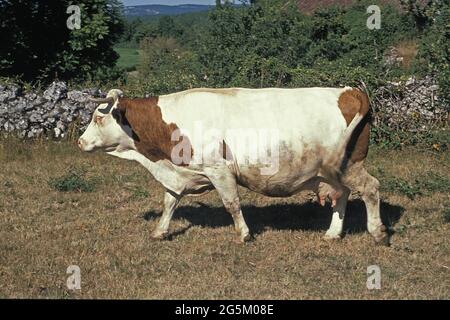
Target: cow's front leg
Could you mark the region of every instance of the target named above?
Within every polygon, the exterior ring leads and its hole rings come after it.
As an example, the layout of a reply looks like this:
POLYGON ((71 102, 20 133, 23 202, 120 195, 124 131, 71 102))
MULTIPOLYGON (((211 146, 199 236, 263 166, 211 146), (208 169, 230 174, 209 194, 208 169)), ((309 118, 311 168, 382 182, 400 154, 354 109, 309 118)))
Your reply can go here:
POLYGON ((225 208, 231 215, 233 219, 236 231, 238 235, 240 242, 246 242, 250 240, 251 236, 249 232, 249 229, 245 221, 241 210, 237 184, 234 175, 230 172, 225 169, 220 172, 209 172, 208 177, 218 192, 223 202, 225 208))
POLYGON ((164 197, 164 208, 162 216, 159 221, 158 225, 151 235, 152 239, 160 240, 164 239, 167 235, 169 226, 173 213, 181 198, 181 197, 169 191, 166 191, 164 197))

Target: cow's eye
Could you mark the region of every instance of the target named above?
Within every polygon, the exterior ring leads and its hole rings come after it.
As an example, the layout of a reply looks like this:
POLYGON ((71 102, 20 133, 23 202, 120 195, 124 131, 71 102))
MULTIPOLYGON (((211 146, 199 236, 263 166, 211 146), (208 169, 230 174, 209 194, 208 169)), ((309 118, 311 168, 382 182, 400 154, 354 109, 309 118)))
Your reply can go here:
POLYGON ((101 125, 104 117, 100 116, 96 116, 94 119, 94 122, 99 125, 101 125))

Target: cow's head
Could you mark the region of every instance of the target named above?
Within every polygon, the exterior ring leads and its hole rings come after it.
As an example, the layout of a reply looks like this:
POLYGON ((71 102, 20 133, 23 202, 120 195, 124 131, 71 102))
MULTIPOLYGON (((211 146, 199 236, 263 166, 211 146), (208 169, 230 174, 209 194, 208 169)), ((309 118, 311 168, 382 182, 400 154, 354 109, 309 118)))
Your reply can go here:
POLYGON ((114 151, 119 147, 125 149, 132 148, 133 140, 131 137, 132 131, 130 127, 123 123, 120 112, 117 107, 122 92, 117 89, 113 89, 108 92, 106 99, 90 99, 90 100, 99 104, 99 105, 94 112, 90 123, 86 130, 78 140, 78 145, 81 150, 89 152, 101 149, 108 152, 114 151))

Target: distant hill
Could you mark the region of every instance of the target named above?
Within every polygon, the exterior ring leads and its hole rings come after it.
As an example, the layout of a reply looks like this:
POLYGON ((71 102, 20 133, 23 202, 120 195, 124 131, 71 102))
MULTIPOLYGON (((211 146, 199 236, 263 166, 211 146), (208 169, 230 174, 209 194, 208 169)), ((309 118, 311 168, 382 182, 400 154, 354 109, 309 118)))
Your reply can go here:
POLYGON ((172 15, 176 15, 195 12, 199 12, 206 11, 214 7, 213 5, 203 5, 185 4, 183 5, 170 6, 168 5, 148 5, 130 6, 126 6, 124 10, 125 16, 130 17, 140 17, 155 16, 172 15))
MULTIPOLYGON (((304 13, 310 13, 314 12, 318 8, 323 8, 331 6, 339 6, 346 7, 351 5, 357 2, 356 0, 297 0, 299 9, 304 13)), ((397 8, 402 9, 401 0, 380 0, 386 4, 390 4, 397 8)), ((420 0, 418 1, 423 7, 431 0, 420 0)))
MULTIPOLYGON (((124 12, 125 16, 129 18, 141 17, 145 17, 149 18, 166 15, 177 15, 196 12, 204 12, 214 8, 214 5, 198 5, 192 4, 174 5, 176 6, 154 4, 156 5, 149 5, 127 6, 125 7, 124 12)), ((307 13, 312 13, 318 8, 324 8, 332 5, 347 6, 354 4, 357 0, 297 0, 300 11, 307 13)), ((382 2, 391 4, 398 8, 401 8, 401 0, 381 0, 382 2)), ((420 5, 425 5, 429 0, 419 0, 420 5)))

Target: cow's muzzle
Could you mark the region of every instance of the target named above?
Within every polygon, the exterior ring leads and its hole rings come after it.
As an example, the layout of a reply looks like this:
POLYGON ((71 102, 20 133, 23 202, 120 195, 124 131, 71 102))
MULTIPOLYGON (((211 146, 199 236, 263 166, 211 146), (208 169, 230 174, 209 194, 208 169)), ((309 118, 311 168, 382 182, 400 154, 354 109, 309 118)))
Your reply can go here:
POLYGON ((77 144, 79 148, 83 151, 85 151, 86 142, 85 141, 83 138, 79 138, 77 141, 77 144))

